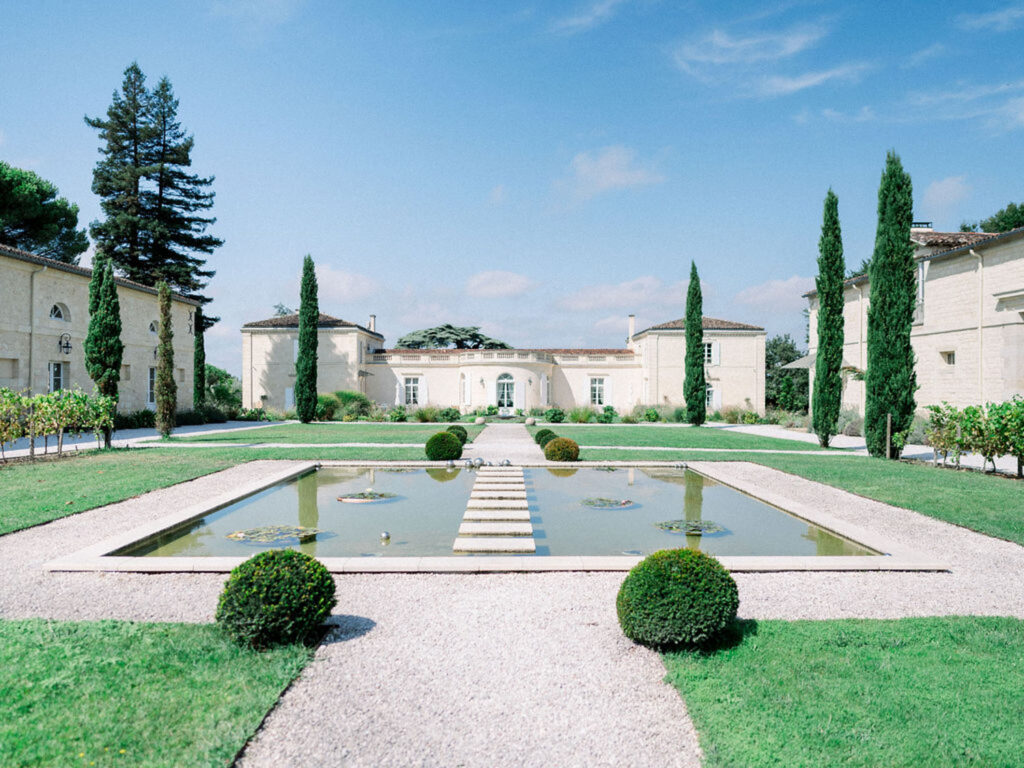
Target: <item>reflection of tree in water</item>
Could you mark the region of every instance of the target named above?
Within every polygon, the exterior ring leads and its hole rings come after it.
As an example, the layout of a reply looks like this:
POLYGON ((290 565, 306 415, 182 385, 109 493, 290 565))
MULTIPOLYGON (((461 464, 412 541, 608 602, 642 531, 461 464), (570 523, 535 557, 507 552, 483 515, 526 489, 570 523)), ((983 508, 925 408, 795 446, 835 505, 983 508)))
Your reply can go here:
POLYGON ((441 483, 448 482, 455 479, 459 474, 459 470, 450 470, 446 468, 426 468, 426 474, 434 480, 441 483))
POLYGON ((862 553, 862 548, 835 535, 825 530, 809 524, 806 534, 804 532, 801 537, 815 544, 817 556, 832 556, 853 555, 862 553))
MULTIPOLYGON (((703 497, 704 477, 692 471, 685 471, 684 516, 687 522, 700 522, 702 518, 703 497)), ((687 548, 699 550, 702 536, 698 535, 686 534, 687 548)))
POLYGON ((573 468, 561 469, 548 468, 547 471, 552 475, 558 477, 571 477, 577 473, 578 469, 573 468))
POLYGON ((298 509, 298 524, 303 527, 315 529, 319 527, 319 515, 317 499, 318 482, 316 473, 311 473, 297 479, 298 509))

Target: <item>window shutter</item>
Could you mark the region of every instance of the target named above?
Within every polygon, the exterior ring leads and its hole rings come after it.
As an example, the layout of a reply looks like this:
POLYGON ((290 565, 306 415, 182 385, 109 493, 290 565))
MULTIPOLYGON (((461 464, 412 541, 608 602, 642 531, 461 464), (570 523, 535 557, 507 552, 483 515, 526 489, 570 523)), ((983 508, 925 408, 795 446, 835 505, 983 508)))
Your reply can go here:
POLYGON ((395 405, 404 405, 405 396, 404 387, 404 383, 400 378, 396 383, 395 405))
POLYGON ((419 377, 419 404, 424 406, 429 404, 429 398, 427 380, 425 376, 419 377))
POLYGON ((712 389, 712 401, 714 410, 721 410, 722 404, 721 391, 718 389, 712 389))
POLYGON ((525 386, 523 382, 516 382, 512 385, 514 386, 513 399, 513 404, 516 409, 524 409, 525 393, 525 386))
POLYGON ((604 378, 604 405, 613 405, 612 382, 612 378, 609 376, 604 378))
POLYGON ((545 406, 549 405, 550 400, 549 381, 547 374, 541 374, 541 404, 545 406))
POLYGON ((492 387, 491 392, 491 399, 489 405, 497 406, 498 400, 498 384, 496 380, 492 387))
POLYGON ((720 355, 720 342, 716 341, 712 341, 712 359, 711 364, 716 366, 721 364, 720 355))

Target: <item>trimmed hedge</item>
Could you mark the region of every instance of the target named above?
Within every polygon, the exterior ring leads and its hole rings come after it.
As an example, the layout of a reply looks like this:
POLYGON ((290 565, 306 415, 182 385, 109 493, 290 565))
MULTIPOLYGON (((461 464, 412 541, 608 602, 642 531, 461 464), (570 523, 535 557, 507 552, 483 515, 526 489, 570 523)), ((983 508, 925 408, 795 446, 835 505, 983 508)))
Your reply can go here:
POLYGON ((429 460, 434 461, 456 460, 462 457, 463 444, 457 435, 449 431, 435 433, 427 442, 425 448, 426 455, 429 460))
POLYGON ((617 596, 616 605, 619 622, 624 634, 635 642, 655 648, 706 645, 718 637, 735 619, 739 603, 738 590, 734 579, 718 560, 697 550, 675 549, 655 552, 632 569, 621 586, 617 596))
POLYGON ((452 407, 448 407, 441 410, 439 414, 439 420, 443 422, 460 422, 462 415, 458 408, 452 407))
POLYGON ((543 436, 538 443, 542 450, 546 448, 547 444, 559 436, 553 432, 551 432, 543 436))
POLYGON ((306 641, 320 627, 336 604, 334 580, 323 564, 306 554, 291 549, 275 549, 258 554, 233 569, 220 597, 216 613, 216 621, 229 636, 240 645, 261 650, 275 645, 306 641))
POLYGON ((571 439, 556 437, 547 442, 544 448, 544 454, 546 459, 550 461, 570 462, 577 461, 579 456, 579 447, 577 443, 571 439))
POLYGON ((540 430, 534 435, 534 439, 537 444, 543 446, 542 440, 548 435, 555 436, 555 434, 553 430, 546 428, 540 430))
POLYGON ((468 440, 468 433, 466 429, 459 425, 451 425, 445 430, 457 436, 463 446, 468 440))
POLYGON ((555 407, 546 411, 545 416, 545 420, 552 423, 560 423, 565 421, 565 412, 559 408, 555 407))

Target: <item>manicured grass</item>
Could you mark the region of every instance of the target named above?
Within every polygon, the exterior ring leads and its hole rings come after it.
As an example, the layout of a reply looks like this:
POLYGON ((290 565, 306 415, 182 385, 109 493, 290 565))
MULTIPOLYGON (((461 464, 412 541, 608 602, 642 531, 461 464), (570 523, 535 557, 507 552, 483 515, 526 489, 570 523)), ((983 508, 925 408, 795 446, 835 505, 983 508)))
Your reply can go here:
POLYGON ((29 620, 0 622, 0 744, 0 763, 21 766, 229 766, 283 691, 308 661, 312 652, 303 646, 287 646, 260 653, 239 649, 213 625, 147 624, 108 621, 83 623, 29 620))
POLYGON ((290 448, 266 449, 217 446, 213 448, 155 448, 81 452, 59 460, 42 460, 34 463, 18 462, 0 466, 0 535, 19 530, 186 481, 252 460, 264 459, 315 460, 418 461, 426 459, 421 448, 290 448))
MULTIPOLYGON (((449 423, 399 423, 329 422, 309 424, 286 424, 261 428, 210 434, 199 433, 170 438, 182 442, 212 442, 229 444, 234 443, 306 443, 327 444, 350 443, 424 443, 435 433, 446 430, 449 423)), ((484 426, 463 425, 471 440, 477 436, 484 426)))
POLYGON ((705 755, 704 768, 802 768, 886 766, 892 768, 964 766, 1018 767, 1024 754, 1024 621, 1006 618, 949 617, 894 620, 776 621, 746 622, 746 635, 738 645, 712 654, 666 653, 667 680, 679 690, 695 723, 705 755))
POLYGON ((558 436, 572 439, 581 445, 598 446, 644 446, 670 448, 692 448, 754 450, 799 450, 812 451, 822 449, 815 443, 754 435, 715 428, 680 425, 578 426, 566 424, 546 424, 528 428, 532 434, 544 428, 552 429, 558 436))

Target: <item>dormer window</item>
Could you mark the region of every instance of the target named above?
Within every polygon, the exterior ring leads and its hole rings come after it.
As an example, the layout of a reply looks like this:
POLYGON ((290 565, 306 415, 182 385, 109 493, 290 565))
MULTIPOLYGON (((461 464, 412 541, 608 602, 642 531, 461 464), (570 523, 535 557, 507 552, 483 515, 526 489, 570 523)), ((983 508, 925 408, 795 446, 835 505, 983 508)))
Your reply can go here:
POLYGON ((70 323, 70 314, 68 308, 63 303, 56 303, 51 308, 49 317, 52 319, 70 323))

